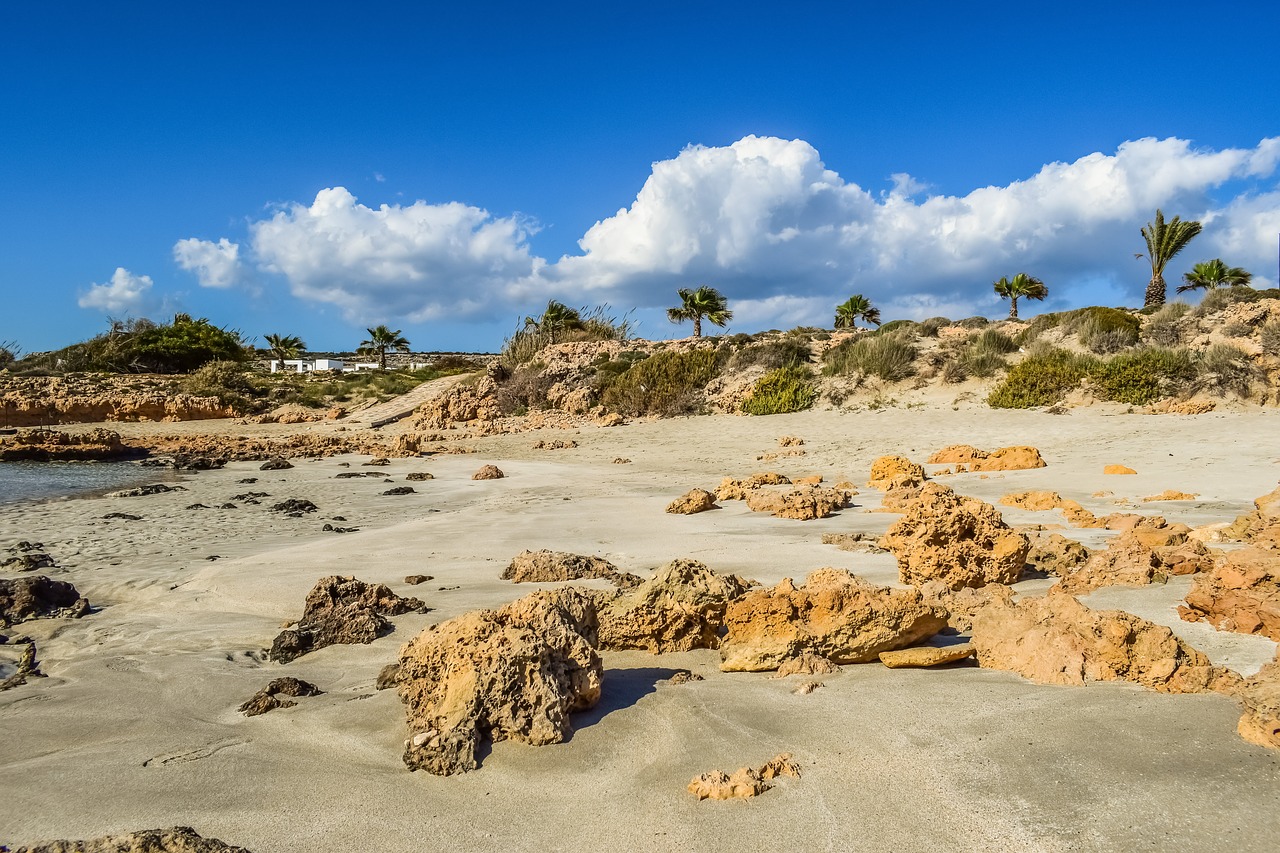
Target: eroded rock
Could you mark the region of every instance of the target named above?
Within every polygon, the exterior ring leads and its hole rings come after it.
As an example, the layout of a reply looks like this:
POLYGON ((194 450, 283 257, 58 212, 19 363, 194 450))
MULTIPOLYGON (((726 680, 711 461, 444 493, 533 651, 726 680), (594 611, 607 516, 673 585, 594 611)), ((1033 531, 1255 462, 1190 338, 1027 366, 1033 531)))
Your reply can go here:
POLYGON ((306 598, 303 615, 296 625, 283 631, 276 637, 269 654, 271 660, 286 663, 309 652, 334 644, 368 644, 389 631, 391 624, 387 617, 414 611, 426 613, 428 609, 419 599, 398 597, 384 584, 369 584, 352 577, 328 576, 318 581, 306 598))
POLYGON ((1165 583, 1170 576, 1189 574, 1212 569, 1214 561, 1208 549, 1199 541, 1188 538, 1189 528, 1180 526, 1163 528, 1136 528, 1112 538, 1105 550, 1094 551, 1086 562, 1060 576, 1062 589, 1073 594, 1085 593, 1104 586, 1141 586, 1157 583, 1165 583))
POLYGON ((1257 745, 1280 750, 1280 661, 1273 661, 1248 680, 1237 695, 1243 710, 1237 729, 1242 738, 1257 745))
POLYGON ((470 478, 477 481, 503 479, 506 475, 496 465, 488 464, 483 466, 470 478))
POLYGON ((884 490, 896 481, 904 479, 922 484, 926 478, 923 467, 912 462, 906 457, 898 455, 889 455, 880 457, 873 461, 868 482, 868 487, 884 490))
POLYGON ((517 583, 533 582, 538 583, 557 582, 590 578, 611 580, 620 587, 632 588, 640 583, 641 579, 634 575, 619 572, 616 566, 604 558, 543 549, 536 551, 526 550, 515 556, 500 578, 517 583))
POLYGON ((42 576, 0 579, 0 627, 5 627, 36 618, 67 616, 78 619, 89 612, 89 604, 72 584, 42 576))
POLYGON ((321 695, 325 692, 312 683, 291 677, 281 677, 273 680, 265 687, 240 706, 238 710, 246 716, 256 716, 276 709, 297 706, 296 702, 279 698, 279 694, 294 697, 307 697, 321 695))
POLYGON ((1178 611, 1183 619, 1189 621, 1206 621, 1217 629, 1246 634, 1259 634, 1280 642, 1280 553, 1268 549, 1249 547, 1227 553, 1213 569, 1197 576, 1178 611))
POLYGON ((927 459, 927 464, 943 464, 956 465, 956 473, 967 471, 973 473, 1032 469, 1046 467, 1046 464, 1037 448, 1029 446, 1013 446, 1001 448, 989 452, 967 445, 952 445, 938 451, 927 459))
POLYGON ((1029 537, 1029 548, 1025 563, 1030 569, 1054 576, 1063 577, 1077 570, 1089 560, 1091 552, 1081 543, 1053 532, 1047 536, 1041 535, 1029 537))
POLYGON ((731 775, 718 770, 705 773, 693 779, 686 789, 700 800, 708 799, 723 800, 738 798, 751 798, 770 789, 769 781, 783 775, 800 778, 800 767, 793 761, 790 753, 783 753, 758 768, 742 767, 731 775))
POLYGON ((698 488, 693 488, 678 498, 674 500, 666 507, 665 512, 673 514, 694 514, 716 508, 715 497, 711 492, 698 488))
POLYGON ((735 479, 731 477, 725 477, 717 488, 715 494, 717 500, 746 500, 749 493, 753 490, 765 485, 787 485, 791 483, 791 479, 775 472, 761 472, 742 479, 735 479))
POLYGON ((962 660, 973 656, 975 651, 971 642, 942 647, 922 646, 884 652, 879 654, 879 661, 889 668, 920 668, 937 666, 962 660))
POLYGON ((743 594, 750 584, 737 576, 716 574, 698 560, 677 559, 656 570, 653 577, 604 604, 599 610, 600 648, 608 650, 640 649, 658 653, 718 647, 726 609, 730 602, 743 594))
POLYGON ((756 488, 747 493, 746 500, 749 509, 754 512, 766 512, 776 517, 797 520, 810 520, 826 517, 849 504, 849 494, 841 490, 821 487, 817 485, 805 485, 784 491, 766 488, 756 488))
POLYGON ((251 853, 246 848, 230 845, 214 838, 204 838, 192 828, 179 826, 168 829, 145 830, 79 841, 58 840, 14 848, 13 853, 251 853))

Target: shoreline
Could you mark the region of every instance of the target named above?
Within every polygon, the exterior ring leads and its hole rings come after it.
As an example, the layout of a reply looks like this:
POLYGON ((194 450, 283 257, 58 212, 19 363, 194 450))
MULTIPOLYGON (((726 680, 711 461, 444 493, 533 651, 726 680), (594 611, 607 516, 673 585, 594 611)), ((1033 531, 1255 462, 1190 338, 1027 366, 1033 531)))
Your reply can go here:
MULTIPOLYGON (((1123 508, 1111 502, 1181 488, 1199 499, 1134 509, 1195 526, 1235 518, 1280 480, 1280 414, 1268 411, 1156 417, 1077 409, 1071 414, 899 408, 860 413, 816 412, 753 418, 718 415, 467 439, 479 453, 394 459, 385 467, 365 467, 368 456, 327 457, 271 472, 245 461, 187 477, 188 492, 0 507, 0 549, 19 539, 43 541, 62 567, 47 574, 75 583, 96 610, 81 620, 35 620, 16 628, 36 640, 48 678, 0 694, 0 766, 8 777, 2 844, 183 824, 261 853, 334 847, 418 850, 425 832, 466 850, 579 848, 608 836, 621 849, 753 848, 761 838, 791 837, 815 849, 920 849, 947 837, 954 850, 1126 850, 1142 843, 1193 850, 1226 849, 1217 827, 1232 825, 1231 850, 1268 850, 1276 828, 1269 807, 1280 787, 1276 755, 1237 738, 1235 703, 1222 696, 1164 696, 1123 683, 1064 688, 1037 686, 1009 673, 960 665, 932 671, 888 670, 878 664, 848 665, 808 697, 790 693, 798 679, 718 671, 718 653, 605 652, 605 695, 600 707, 574 716, 574 737, 552 747, 497 743, 476 772, 443 779, 407 771, 399 760, 406 720, 395 691, 375 691, 375 675, 421 628, 478 608, 496 607, 551 584, 514 584, 498 579, 508 560, 527 547, 599 555, 640 576, 678 556, 770 584, 826 566, 847 568, 877 584, 899 585, 892 555, 848 553, 820 543, 823 532, 882 532, 897 515, 875 512, 881 493, 864 488, 871 459, 898 451, 919 462, 946 444, 1037 445, 1049 463, 1044 469, 941 477, 937 481, 992 503, 1008 492, 1049 487, 1101 514, 1123 508), (423 599, 433 611, 394 618, 395 631, 367 646, 331 646, 282 666, 260 659, 283 620, 297 618, 309 587, 327 574, 353 575, 423 599), (738 501, 692 517, 666 515, 665 504, 690 488, 767 470, 858 485, 853 508, 805 523, 751 513, 738 501), (805 774, 748 803, 698 803, 683 790, 692 775, 762 761, 782 751, 794 753, 805 774), (234 708, 274 677, 304 677, 327 692, 266 716, 245 719, 234 708), (279 517, 268 504, 293 497, 313 500, 320 510, 302 518, 279 517), (763 460, 786 434, 803 437, 805 455, 763 460), (268 491, 261 504, 203 510, 245 491, 268 491), (483 464, 497 464, 508 476, 492 481, 469 480, 483 464), (537 451, 534 442, 572 437, 578 448, 537 451), (685 668, 706 680, 676 687, 665 680, 685 668), (359 533, 319 532, 336 515, 359 533), (1103 476, 1111 463, 1129 464, 1137 476, 1103 476), (102 521, 109 511, 136 513, 142 521, 102 521), (383 496, 391 486, 413 485, 415 495, 383 496), (402 579, 420 572, 434 580, 410 587, 402 579), (411 471, 429 471, 435 479, 405 483, 411 471), (357 471, 386 477, 335 478, 357 471)), ((1120 607, 1166 625, 1210 657, 1247 673, 1275 655, 1275 643, 1181 621, 1171 609, 1185 590, 1181 577, 1163 586, 1104 589, 1082 599, 1089 607, 1120 607)), ((1061 523, 1060 513, 999 508, 1010 524, 1061 523)), ((204 433, 262 435, 300 427, 207 424, 204 433)), ((110 425, 124 432, 198 432, 192 424, 110 425)), ((1060 532, 1093 547, 1111 532, 1068 528, 1060 532)), ((1024 580, 1014 589, 1038 596, 1049 582, 1024 580)))

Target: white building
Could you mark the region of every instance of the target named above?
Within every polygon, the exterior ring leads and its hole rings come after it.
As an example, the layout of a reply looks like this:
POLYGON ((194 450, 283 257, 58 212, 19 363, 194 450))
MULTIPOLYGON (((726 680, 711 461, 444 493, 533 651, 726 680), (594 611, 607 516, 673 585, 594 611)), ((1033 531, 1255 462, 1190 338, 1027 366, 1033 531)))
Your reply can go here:
POLYGON ((327 371, 331 370, 346 371, 375 368, 377 364, 367 365, 359 364, 346 368, 344 360, 338 359, 318 358, 320 359, 300 359, 270 360, 270 373, 295 372, 301 374, 317 371, 327 371))

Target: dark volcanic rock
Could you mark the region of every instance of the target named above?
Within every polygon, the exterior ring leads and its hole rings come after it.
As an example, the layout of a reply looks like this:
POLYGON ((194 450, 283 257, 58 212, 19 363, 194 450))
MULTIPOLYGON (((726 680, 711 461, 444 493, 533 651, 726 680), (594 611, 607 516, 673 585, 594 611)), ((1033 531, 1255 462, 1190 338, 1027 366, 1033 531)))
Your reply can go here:
POLYGON ((146 496, 174 491, 186 491, 185 487, 179 485, 171 486, 161 483, 157 483, 118 491, 108 494, 107 497, 133 497, 146 496))
POLYGON ((316 512, 319 508, 312 502, 305 499, 289 499, 270 506, 271 511, 283 513, 295 517, 300 517, 302 514, 316 512))
POLYGON ((276 637, 269 654, 271 659, 285 663, 311 651, 335 644, 368 644, 389 631, 391 625, 386 617, 414 611, 427 612, 428 608, 419 599, 399 597, 383 584, 369 584, 352 577, 329 576, 321 579, 307 596, 302 617, 295 627, 284 630, 276 637))
POLYGON ((247 716, 256 716, 278 708, 286 708, 296 706, 296 702, 278 698, 277 693, 293 697, 307 697, 321 695, 325 692, 312 683, 291 677, 276 678, 237 709, 247 716))
POLYGON ((109 520, 116 519, 130 521, 137 521, 142 520, 142 516, 119 512, 110 512, 101 517, 105 520, 109 520))
POLYGON ((0 627, 5 627, 34 618, 66 615, 75 618, 85 615, 89 608, 88 601, 82 597, 72 584, 51 579, 44 576, 10 579, 0 579, 0 627))
POLYGON ((262 463, 259 470, 265 471, 290 469, 294 467, 290 462, 282 458, 273 458, 262 463))
POLYGON ((411 494, 415 494, 415 489, 410 486, 400 486, 382 492, 382 495, 387 496, 394 496, 411 494))

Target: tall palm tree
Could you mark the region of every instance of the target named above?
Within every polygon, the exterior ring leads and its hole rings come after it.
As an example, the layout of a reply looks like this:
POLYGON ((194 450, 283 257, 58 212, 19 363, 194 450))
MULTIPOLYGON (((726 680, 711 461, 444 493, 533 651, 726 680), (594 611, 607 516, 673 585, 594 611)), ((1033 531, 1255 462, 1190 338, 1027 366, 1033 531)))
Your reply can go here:
POLYGON ((361 343, 357 353, 371 355, 376 354, 379 359, 379 369, 386 370, 386 355, 389 350, 405 353, 409 352, 409 341, 401 336, 401 330, 390 331, 386 325, 380 325, 375 328, 368 328, 369 339, 361 343))
POLYGON ((275 359, 282 362, 286 360, 299 358, 306 347, 305 343, 299 336, 286 336, 271 334, 265 334, 264 338, 267 344, 266 348, 275 359))
POLYGON ((667 309, 667 316, 671 322, 676 323, 693 320, 693 337, 700 337, 702 332, 701 322, 703 318, 717 326, 723 327, 733 319, 733 312, 727 309, 727 299, 716 289, 704 286, 693 290, 681 288, 677 291, 682 301, 682 306, 667 309))
POLYGON ((1240 267, 1228 267, 1220 258, 1209 261, 1195 264, 1190 272, 1184 274, 1185 283, 1177 288, 1178 293, 1201 289, 1214 290, 1221 286, 1248 286, 1253 275, 1240 267))
POLYGON ((880 325, 880 314, 879 309, 873 307, 869 299, 861 294, 855 294, 844 302, 836 306, 834 325, 835 329, 856 328, 856 320, 860 319, 871 324, 880 325))
POLYGON ((1004 277, 994 283, 994 290, 1002 298, 1009 298, 1011 303, 1009 319, 1014 320, 1018 319, 1017 303, 1019 298, 1024 298, 1032 300, 1044 300, 1049 292, 1042 281, 1025 273, 1018 273, 1011 279, 1004 277))
POLYGON ((1148 250, 1145 256, 1139 252, 1135 257, 1146 257, 1151 264, 1152 276, 1145 295, 1144 306, 1161 305, 1166 302, 1166 284, 1162 274, 1169 261, 1185 248, 1189 241, 1201 232, 1203 226, 1197 221, 1182 221, 1178 215, 1166 223, 1162 210, 1157 209, 1155 221, 1140 229, 1148 250))
POLYGON ((576 329, 581 329, 583 325, 580 312, 556 300, 550 300, 540 318, 526 317, 525 321, 526 327, 533 326, 539 331, 547 334, 549 343, 555 344, 558 332, 576 329))

